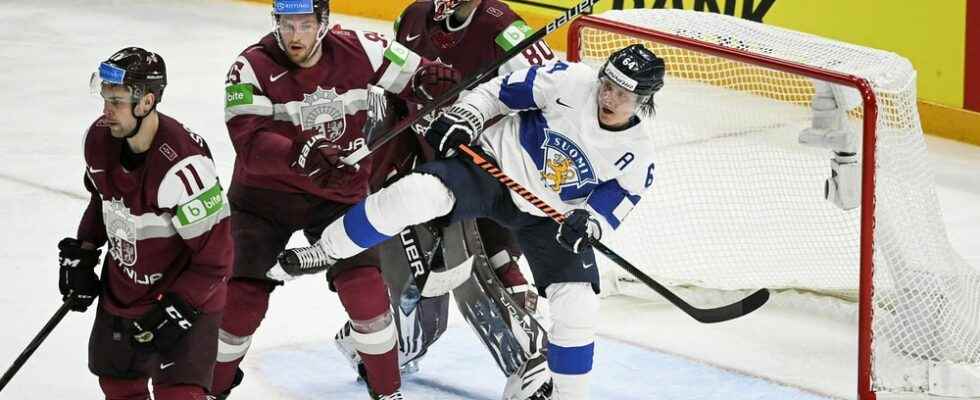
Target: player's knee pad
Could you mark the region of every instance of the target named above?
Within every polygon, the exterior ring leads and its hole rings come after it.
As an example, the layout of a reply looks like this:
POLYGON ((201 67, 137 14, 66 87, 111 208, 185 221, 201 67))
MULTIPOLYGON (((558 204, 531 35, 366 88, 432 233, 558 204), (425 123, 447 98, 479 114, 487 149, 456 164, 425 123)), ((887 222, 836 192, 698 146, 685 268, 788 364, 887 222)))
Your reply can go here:
POLYGON ((407 175, 383 190, 367 198, 365 205, 365 213, 368 219, 378 232, 393 236, 408 226, 432 220, 445 215, 451 211, 455 203, 455 197, 442 181, 435 176, 423 173, 413 173, 407 175))
POLYGON ((598 318, 599 300, 589 283, 579 282, 552 284, 546 289, 553 325, 549 333, 549 366, 554 373, 572 375, 586 374, 591 371, 594 351, 594 342, 598 318))
POLYGON ((361 266, 339 272, 332 281, 340 299, 351 320, 355 321, 370 320, 390 311, 390 303, 387 288, 379 268, 375 266, 361 266))
POLYGON ((143 400, 149 398, 149 393, 146 379, 122 379, 100 376, 99 381, 100 386, 107 400, 143 400))
POLYGON ((250 346, 252 336, 264 318, 268 305, 269 296, 274 286, 270 283, 262 281, 249 279, 233 279, 229 283, 225 308, 222 315, 222 322, 219 333, 217 362, 230 362, 242 358, 250 346))
POLYGON ((275 285, 269 282, 252 279, 232 279, 228 285, 226 304, 223 311, 221 328, 226 331, 239 336, 245 336, 253 334, 263 319, 268 308, 269 298, 275 285))
POLYGON ((194 385, 182 385, 153 386, 154 400, 195 400, 204 399, 206 394, 205 390, 202 387, 194 385))

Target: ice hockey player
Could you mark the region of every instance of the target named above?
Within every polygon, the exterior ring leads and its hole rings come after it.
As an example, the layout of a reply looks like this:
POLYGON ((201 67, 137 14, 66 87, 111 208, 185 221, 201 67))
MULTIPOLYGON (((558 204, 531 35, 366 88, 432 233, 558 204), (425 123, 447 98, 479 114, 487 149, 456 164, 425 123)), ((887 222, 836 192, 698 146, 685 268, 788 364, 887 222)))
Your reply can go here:
POLYGON ((90 80, 91 89, 103 99, 103 114, 90 126, 84 139, 85 187, 92 194, 74 238, 65 238, 58 244, 60 265, 59 288, 71 310, 82 312, 100 296, 89 344, 89 370, 99 377, 100 386, 107 399, 149 399, 148 380, 152 380, 153 397, 162 400, 204 399, 211 388, 218 332, 233 256, 229 212, 206 141, 157 109, 168 81, 162 56, 132 46, 118 51, 101 64, 90 80), (108 253, 99 277, 95 271, 100 259, 102 247, 108 243, 108 253))
MULTIPOLYGON (((460 75, 450 68, 424 60, 411 51, 377 33, 329 28, 329 4, 327 0, 276 0, 273 5, 274 31, 243 51, 231 67, 226 79, 225 121, 237 155, 229 194, 235 251, 234 277, 229 284, 227 305, 220 330, 214 392, 225 398, 244 376, 238 368, 267 309, 270 295, 278 283, 265 277, 293 233, 302 230, 311 241, 317 239, 324 226, 340 216, 342 211, 367 195, 371 167, 370 158, 355 165, 344 164, 340 159, 368 143, 362 131, 367 117, 367 87, 374 84, 409 101, 420 102, 418 93, 438 95, 457 83, 460 75)), ((387 292, 374 251, 367 251, 339 263, 327 277, 349 316, 357 350, 364 363, 372 398, 401 399, 396 340, 387 292)))
MULTIPOLYGON (((395 38, 407 48, 430 60, 439 60, 450 65, 464 76, 476 75, 485 65, 499 61, 507 51, 525 39, 532 31, 506 4, 496 0, 435 0, 412 2, 394 23, 395 38)), ((411 340, 411 344, 403 344, 402 361, 410 360, 403 370, 417 370, 418 362, 442 332, 448 319, 448 293, 435 298, 421 298, 413 307, 401 303, 397 292, 392 297, 396 319, 415 319, 411 321, 397 320, 401 341, 411 340)), ((493 270, 514 300, 530 314, 535 312, 537 297, 520 271, 517 262, 521 253, 510 232, 490 219, 481 218, 476 222, 493 270)), ((520 368, 527 378, 510 376, 504 398, 546 399, 551 391, 550 375, 544 369, 520 368)), ((420 136, 420 144, 398 138, 384 154, 389 160, 376 168, 391 169, 395 166, 412 166, 432 158, 433 152, 420 136)), ((542 41, 533 45, 501 66, 497 72, 504 74, 552 60, 556 57, 546 43, 542 41)), ((504 338, 487 338, 484 343, 505 347, 489 349, 506 375, 513 375, 516 371, 504 367, 510 350, 500 343, 504 338)), ((344 326, 336 336, 338 347, 356 365, 359 360, 348 342, 350 329, 344 326)), ((477 309, 480 305, 460 303, 471 297, 456 295, 455 299, 465 314, 467 309, 477 309)), ((384 271, 389 287, 408 287, 402 282, 390 282, 392 275, 400 278, 406 275, 384 271)), ((487 296, 481 292, 464 285, 457 290, 470 290, 473 295, 487 296)), ((386 254, 382 261, 384 270, 398 267, 390 264, 386 254)), ((386 177, 406 173, 403 169, 394 173, 375 174, 386 177)), ((498 319, 507 312, 481 314, 498 319)), ((499 335, 478 327, 475 331, 488 335, 499 335)), ((415 127, 419 134, 425 133, 424 123, 415 127)), ((437 231, 439 226, 431 226, 430 231, 437 231)), ((394 260, 405 260, 404 254, 394 260)), ((501 322, 492 326, 506 326, 501 322)), ((389 107, 396 110, 404 107, 389 107)))
MULTIPOLYGON (((406 8, 395 24, 396 37, 399 42, 427 59, 439 60, 451 66, 465 76, 475 75, 485 65, 501 59, 504 53, 523 40, 532 33, 526 23, 503 2, 496 0, 434 0, 430 2, 414 2, 406 8)), ((537 295, 528 291, 529 287, 516 262, 521 254, 509 231, 489 219, 482 218, 478 221, 481 236, 486 243, 489 257, 498 276, 519 303, 531 308, 532 314, 537 295)), ((555 58, 554 54, 545 42, 540 41, 506 63, 498 69, 499 74, 505 74, 535 65, 541 65, 555 58)))
POLYGON ((531 268, 539 293, 548 299, 553 325, 549 332, 548 365, 555 378, 554 398, 565 400, 588 399, 598 308, 598 274, 590 242, 601 237, 602 227, 617 228, 654 181, 652 137, 653 96, 663 85, 665 62, 641 45, 632 45, 614 52, 597 73, 585 64, 559 62, 503 75, 477 87, 432 124, 425 136, 443 159, 424 164, 383 190, 364 199, 324 230, 322 237, 312 249, 320 250, 317 259, 282 263, 272 274, 299 275, 329 270, 335 261, 358 253, 401 231, 406 226, 441 217, 455 220, 487 216, 513 230, 531 268), (561 225, 546 217, 544 213, 470 162, 455 156, 458 146, 476 143, 507 175, 567 217, 561 225), (506 117, 484 131, 485 122, 515 110, 521 112, 506 117))

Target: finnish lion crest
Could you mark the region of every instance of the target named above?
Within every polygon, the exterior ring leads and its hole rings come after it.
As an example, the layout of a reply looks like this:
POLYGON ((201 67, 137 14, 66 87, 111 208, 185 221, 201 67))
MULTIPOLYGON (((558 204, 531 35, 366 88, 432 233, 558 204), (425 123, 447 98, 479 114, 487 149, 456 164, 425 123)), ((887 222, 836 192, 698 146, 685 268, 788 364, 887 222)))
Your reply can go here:
POLYGON ((327 140, 332 142, 342 137, 346 129, 345 108, 344 103, 334 88, 328 90, 318 87, 313 94, 304 94, 304 98, 300 107, 300 122, 302 130, 318 129, 326 136, 327 140))
POLYGON ((113 200, 103 204, 103 215, 107 234, 109 241, 109 253, 116 261, 125 266, 132 266, 136 263, 137 257, 137 228, 135 219, 129 210, 121 200, 113 200))
POLYGON ((568 188, 580 189, 590 184, 598 184, 597 179, 591 163, 579 146, 563 135, 550 129, 544 129, 545 139, 541 146, 544 157, 541 173, 541 178, 551 190, 565 195, 563 189, 568 188))

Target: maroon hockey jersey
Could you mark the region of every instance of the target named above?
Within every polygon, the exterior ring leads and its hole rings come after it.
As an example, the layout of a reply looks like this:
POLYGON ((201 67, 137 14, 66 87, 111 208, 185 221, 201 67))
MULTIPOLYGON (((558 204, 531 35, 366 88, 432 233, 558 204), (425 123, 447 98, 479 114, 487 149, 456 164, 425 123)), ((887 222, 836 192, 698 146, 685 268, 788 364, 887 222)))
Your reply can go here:
MULTIPOLYGON (((395 24, 396 40, 423 57, 432 60, 439 60, 450 65, 467 77, 472 75, 488 64, 500 59, 505 52, 533 33, 532 29, 504 3, 498 0, 484 0, 478 5, 469 18, 457 27, 451 18, 437 22, 432 19, 434 6, 432 1, 415 1, 405 9, 395 24)), ((549 62, 556 56, 544 41, 539 41, 503 65, 498 71, 502 74, 549 62)))
POLYGON ((146 313, 159 293, 173 292, 203 312, 219 311, 224 306, 227 282, 232 272, 233 252, 228 207, 209 151, 203 138, 187 130, 177 121, 159 112, 159 129, 142 163, 129 172, 119 161, 126 141, 112 137, 102 118, 95 121, 86 133, 84 153, 87 166, 85 183, 92 196, 78 230, 78 239, 100 247, 108 242, 102 275, 104 287, 100 302, 110 313, 128 318, 137 318, 146 313))
MULTIPOLYGON (((497 0, 483 0, 466 21, 455 27, 452 18, 437 22, 432 19, 434 6, 432 0, 418 0, 409 5, 395 23, 394 29, 397 41, 428 60, 438 60, 451 66, 462 74, 464 78, 474 75, 487 65, 500 59, 504 53, 534 32, 510 9, 508 5, 497 0)), ((378 188, 394 172, 403 172, 411 168, 415 154, 420 154, 423 159, 433 159, 433 151, 421 136, 414 138, 406 137, 410 133, 405 133, 374 153, 376 174, 373 187, 378 188)), ((505 63, 497 70, 500 75, 554 60, 556 56, 544 41, 539 41, 505 63)), ((405 114, 397 118, 414 118, 418 104, 404 107, 405 114)), ((492 73, 487 80, 497 75, 492 73)))
POLYGON ((420 65, 428 62, 406 48, 376 33, 341 29, 334 26, 322 40, 323 55, 317 64, 310 68, 300 68, 291 63, 280 48, 273 34, 268 34, 258 43, 244 50, 232 66, 226 80, 226 97, 225 120, 237 154, 232 184, 289 192, 310 193, 328 200, 344 203, 355 203, 366 195, 371 168, 370 157, 361 161, 357 175, 349 184, 320 188, 307 177, 292 170, 290 166, 294 159, 292 140, 300 131, 320 129, 331 142, 350 152, 368 144, 363 131, 367 118, 369 85, 376 85, 409 101, 417 101, 412 94, 411 79, 420 65))

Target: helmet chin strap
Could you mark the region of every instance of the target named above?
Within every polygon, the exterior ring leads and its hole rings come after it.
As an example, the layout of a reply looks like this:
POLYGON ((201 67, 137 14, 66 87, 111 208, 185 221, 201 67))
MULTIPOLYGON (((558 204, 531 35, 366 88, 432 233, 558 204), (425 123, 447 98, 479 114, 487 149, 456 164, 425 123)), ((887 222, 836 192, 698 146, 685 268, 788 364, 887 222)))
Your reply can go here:
POLYGON ((143 116, 137 116, 136 113, 137 102, 132 104, 131 111, 137 122, 133 130, 124 136, 124 139, 128 139, 134 137, 139 131, 142 125, 144 118, 148 116, 155 108, 155 103, 143 116))

